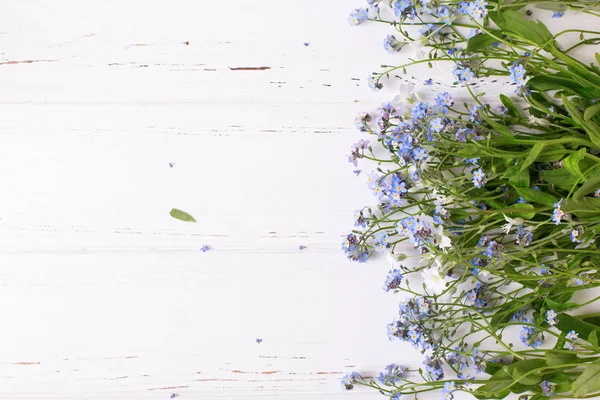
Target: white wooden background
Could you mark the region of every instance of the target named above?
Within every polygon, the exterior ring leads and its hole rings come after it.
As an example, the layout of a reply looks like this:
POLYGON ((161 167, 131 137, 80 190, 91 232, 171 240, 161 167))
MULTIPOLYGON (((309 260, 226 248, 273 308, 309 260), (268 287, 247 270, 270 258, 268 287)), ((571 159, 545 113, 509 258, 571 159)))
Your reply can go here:
POLYGON ((358 265, 347 262, 340 251, 341 235, 351 229, 353 209, 372 201, 362 178, 356 178, 344 155, 358 136, 351 124, 357 112, 375 108, 386 96, 371 93, 364 83, 367 73, 390 59, 380 46, 386 28, 352 29, 346 24, 349 10, 363 2, 304 0, 300 2, 265 1, 51 0, 4 0, 0 6, 0 287, 0 397, 37 399, 168 398, 213 398, 373 399, 381 396, 371 391, 344 393, 338 384, 342 374, 354 370, 374 373, 390 362, 405 363, 418 359, 408 347, 386 341, 385 326, 394 317, 399 299, 380 290, 388 267, 385 262, 358 265), (188 211, 198 219, 198 224, 185 224, 168 216, 172 206, 188 211), (207 253, 198 251, 204 243, 213 249, 207 253))
POLYGON ((340 251, 341 236, 351 228, 353 210, 372 201, 362 178, 356 178, 344 155, 359 135, 351 125, 357 112, 373 109, 394 92, 371 93, 365 85, 366 74, 391 59, 381 48, 385 25, 349 28, 346 18, 351 7, 364 5, 361 0, 243 1, 170 0, 4 0, 0 5, 0 385, 0 398, 59 399, 150 398, 206 398, 377 399, 382 397, 373 391, 342 392, 338 380, 351 369, 373 374, 390 362, 417 366, 422 358, 407 346, 387 341, 384 327, 395 316, 399 299, 380 290, 389 265, 383 261, 357 265, 346 261, 340 251), (195 215, 198 224, 186 224, 168 216, 172 206, 195 215), (208 253, 198 251, 204 243, 212 248, 208 253))

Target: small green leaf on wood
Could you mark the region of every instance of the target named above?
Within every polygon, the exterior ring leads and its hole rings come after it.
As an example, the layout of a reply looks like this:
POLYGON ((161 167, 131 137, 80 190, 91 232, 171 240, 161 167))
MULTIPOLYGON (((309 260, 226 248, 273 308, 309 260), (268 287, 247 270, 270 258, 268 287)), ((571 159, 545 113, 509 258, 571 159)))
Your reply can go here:
POLYGON ((193 223, 197 222, 191 215, 184 211, 177 209, 173 208, 170 212, 169 214, 174 218, 185 222, 193 222, 193 223))

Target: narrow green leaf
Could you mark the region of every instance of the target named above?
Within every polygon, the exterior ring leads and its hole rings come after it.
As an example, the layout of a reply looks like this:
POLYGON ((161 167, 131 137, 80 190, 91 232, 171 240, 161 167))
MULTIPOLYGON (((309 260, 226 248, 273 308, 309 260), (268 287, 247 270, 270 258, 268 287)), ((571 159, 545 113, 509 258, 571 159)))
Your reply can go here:
POLYGON ((558 201, 558 198, 548 193, 543 192, 539 190, 524 188, 515 188, 518 194, 526 200, 530 202, 533 202, 551 207, 558 201))
POLYGON ((539 9, 549 10, 558 12, 562 12, 568 10, 568 6, 559 2, 553 1, 542 1, 544 2, 535 3, 535 7, 539 9))
POLYGON ((567 341, 566 340, 566 336, 564 332, 562 332, 558 338, 556 343, 553 349, 558 350, 563 349, 567 341))
POLYGON ((573 195, 573 199, 580 200, 584 196, 595 191, 600 188, 600 175, 598 175, 587 179, 584 183, 573 195))
POLYGON ((574 364, 579 362, 579 359, 575 353, 559 351, 552 351, 550 350, 545 352, 546 362, 548 366, 555 366, 565 364, 574 364))
POLYGON ((521 167, 520 171, 522 171, 533 163, 541 152, 544 146, 544 142, 537 142, 531 149, 529 154, 521 167))
POLYGON ((563 95, 561 98, 563 102, 564 106, 573 120, 576 124, 584 129, 594 144, 600 147, 600 126, 592 121, 586 121, 583 117, 582 113, 578 110, 576 106, 573 102, 569 100, 563 95))
POLYGON ((508 115, 518 118, 520 117, 520 113, 519 111, 510 98, 509 98, 503 94, 500 94, 500 99, 502 103, 508 110, 508 115))
POLYGON ((541 154, 537 157, 536 162, 552 162, 560 160, 563 158, 566 151, 565 147, 559 144, 552 144, 550 145, 545 145, 543 150, 541 154))
POLYGON ((578 303, 570 302, 560 302, 554 301, 550 299, 546 299, 545 301, 547 306, 552 309, 556 311, 565 311, 571 309, 578 308, 579 304, 578 303))
POLYGON ((537 76, 533 77, 527 81, 528 86, 533 90, 541 91, 542 92, 550 90, 560 90, 558 89, 566 90, 572 94, 578 94, 587 98, 595 98, 600 96, 600 88, 585 86, 577 82, 570 78, 554 75, 555 76, 548 75, 543 76, 537 76))
POLYGON ((595 104, 595 105, 588 107, 584 112, 584 120, 591 120, 596 114, 600 112, 600 104, 595 104))
POLYGON ((599 343, 598 340, 598 330, 593 330, 588 337, 587 341, 593 346, 596 348, 597 348, 599 343))
POLYGON ((572 387, 572 393, 575 398, 579 398, 589 396, 596 393, 600 391, 600 364, 595 362, 587 366, 586 367, 578 378, 573 382, 572 387))
POLYGON ((182 221, 189 222, 194 222, 192 223, 198 222, 189 214, 181 210, 173 208, 170 212, 169 214, 174 218, 182 221))

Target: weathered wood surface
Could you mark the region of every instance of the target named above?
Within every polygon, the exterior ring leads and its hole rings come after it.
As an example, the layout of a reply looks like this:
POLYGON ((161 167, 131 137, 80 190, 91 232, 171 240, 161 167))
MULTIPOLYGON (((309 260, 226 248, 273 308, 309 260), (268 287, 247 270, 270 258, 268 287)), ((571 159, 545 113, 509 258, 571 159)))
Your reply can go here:
POLYGON ((182 398, 366 398, 380 398, 373 392, 343 393, 338 383, 342 373, 355 369, 374 372, 412 352, 387 341, 384 328, 396 311, 397 301, 381 291, 387 264, 352 265, 338 251, 342 235, 350 228, 353 209, 372 200, 361 179, 354 176, 344 154, 358 135, 351 125, 356 112, 377 106, 384 98, 366 89, 363 79, 372 68, 390 59, 380 47, 383 28, 372 27, 368 36, 347 26, 349 2, 306 0, 293 6, 276 1, 233 1, 221 4, 207 1, 26 1, 5 1, 0 14, 0 181, 4 190, 0 200, 0 322, 0 397, 38 399, 167 398, 174 392, 182 398), (172 206, 189 211, 199 222, 187 225, 168 216, 172 206), (213 249, 208 253, 198 251, 204 243, 213 249))

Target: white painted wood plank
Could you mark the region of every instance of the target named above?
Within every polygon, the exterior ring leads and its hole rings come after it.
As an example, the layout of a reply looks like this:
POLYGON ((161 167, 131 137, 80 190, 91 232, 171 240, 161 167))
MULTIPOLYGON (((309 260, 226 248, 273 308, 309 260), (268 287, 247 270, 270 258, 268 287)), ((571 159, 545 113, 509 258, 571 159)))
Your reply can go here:
MULTIPOLYGON (((343 154, 357 135, 350 126, 355 113, 377 104, 381 98, 358 85, 373 63, 355 56, 356 41, 365 39, 346 25, 346 3, 307 1, 293 10, 276 2, 231 2, 223 12, 212 11, 213 2, 49 1, 9 1, 1 16, 0 103, 4 122, 0 126, 0 181, 8 191, 0 200, 0 300, 4 306, 0 372, 3 380, 0 398, 166 398, 173 392, 184 398, 379 398, 372 392, 343 393, 338 379, 351 368, 374 372, 390 361, 389 353, 400 349, 386 340, 384 327, 395 311, 397 302, 380 290, 387 265, 353 266, 339 252, 340 236, 350 228, 353 208, 371 200, 360 179, 355 178, 343 154), (171 207, 182 208, 197 217, 199 224, 185 224, 168 217, 171 207), (247 71, 230 68, 263 66, 269 69, 247 71), (198 251, 203 243, 213 247, 208 253, 198 251)), ((379 48, 362 51, 386 59, 379 48)))

